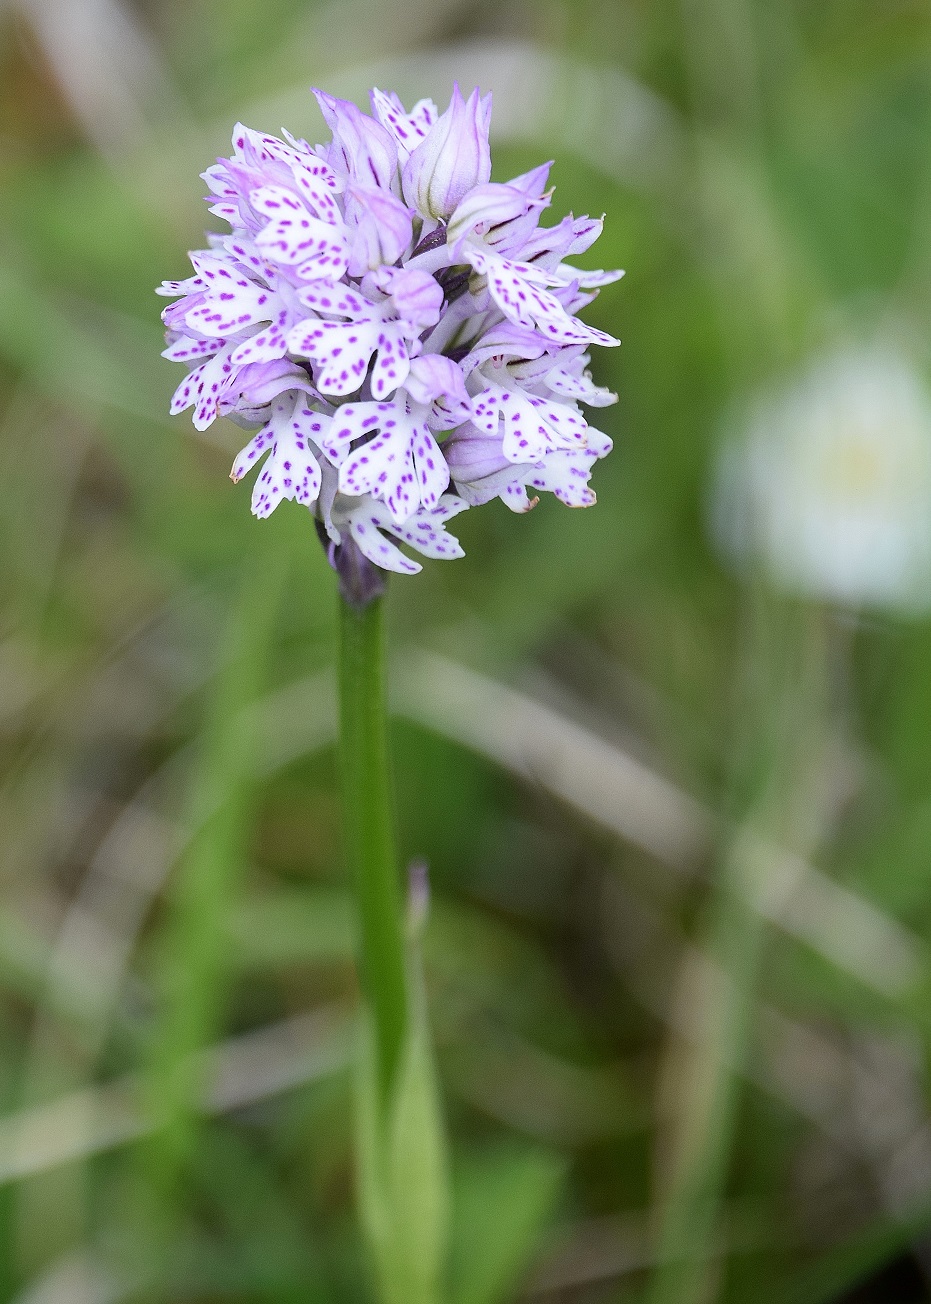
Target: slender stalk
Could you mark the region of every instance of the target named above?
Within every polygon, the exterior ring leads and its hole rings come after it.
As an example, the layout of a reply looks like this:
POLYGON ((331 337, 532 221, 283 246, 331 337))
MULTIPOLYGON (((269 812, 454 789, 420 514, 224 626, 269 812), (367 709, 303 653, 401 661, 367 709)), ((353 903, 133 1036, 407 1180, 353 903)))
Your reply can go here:
POLYGON ((741 1095, 739 1076, 748 1052, 760 959, 765 937, 764 919, 752 906, 755 838, 759 836, 752 823, 747 825, 723 863, 722 881, 711 908, 702 950, 690 956, 680 979, 680 1001, 690 1009, 695 1041, 676 1057, 675 1067, 685 1099, 679 1123, 674 1170, 663 1204, 656 1250, 657 1265, 647 1290, 645 1304, 703 1304, 711 1298, 716 1259, 720 1253, 720 1207, 728 1174, 741 1095))
POLYGON ((361 971, 364 991, 372 1013, 381 1097, 386 1101, 397 1068, 407 1028, 408 1012, 402 894, 397 865, 387 741, 384 671, 383 597, 356 606, 341 597, 340 688, 341 728, 341 761, 346 852, 355 884, 361 925, 361 971))

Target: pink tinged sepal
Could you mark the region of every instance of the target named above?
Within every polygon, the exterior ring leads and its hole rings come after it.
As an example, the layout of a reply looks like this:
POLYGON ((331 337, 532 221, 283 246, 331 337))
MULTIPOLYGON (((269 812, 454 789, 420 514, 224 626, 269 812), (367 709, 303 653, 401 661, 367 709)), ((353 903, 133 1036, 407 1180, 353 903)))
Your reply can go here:
POLYGON ((385 189, 389 189, 397 168, 397 149, 392 137, 381 124, 361 112, 357 106, 349 101, 338 99, 317 89, 313 91, 325 120, 333 133, 333 145, 330 152, 331 165, 343 170, 352 180, 364 185, 372 185, 385 189))
POLYGON ((433 276, 414 268, 383 267, 373 273, 370 280, 373 287, 388 295, 391 299, 394 312, 415 336, 435 325, 439 320, 443 304, 443 291, 433 276))
POLYGON ((299 390, 316 397, 315 392, 305 371, 286 358, 265 362, 253 362, 238 369, 235 380, 219 400, 219 415, 231 415, 244 409, 249 411, 265 407, 286 390, 299 390))
POLYGON ((596 497, 588 484, 594 463, 610 451, 612 442, 601 432, 589 427, 589 445, 585 448, 551 450, 531 464, 503 465, 495 460, 490 450, 484 456, 478 439, 455 439, 455 447, 449 449, 448 455, 457 492, 473 505, 481 505, 498 496, 513 512, 526 512, 536 504, 538 498, 529 496, 527 489, 551 492, 566 505, 576 507, 592 506, 596 497))
POLYGON ((538 227, 542 210, 550 204, 553 190, 546 191, 546 183, 551 164, 547 163, 508 182, 509 188, 523 191, 532 201, 525 212, 486 230, 483 236, 484 241, 503 254, 517 257, 529 262, 524 250, 528 240, 532 240, 538 227))
POLYGON ((535 198, 543 196, 546 191, 550 171, 553 165, 553 161, 549 161, 530 170, 510 180, 507 184, 511 187, 522 191, 528 195, 535 198))
POLYGON ((501 369, 499 361, 494 359, 486 370, 487 378, 498 383, 508 383, 515 380, 521 387, 537 392, 534 387, 543 381, 548 374, 558 367, 574 373, 577 365, 582 359, 589 360, 585 345, 567 345, 541 351, 536 357, 513 358, 506 363, 503 377, 493 374, 501 369))
POLYGON ((353 201, 352 212, 347 211, 347 222, 351 229, 352 217, 356 219, 355 229, 350 231, 348 271, 350 276, 361 277, 371 270, 396 263, 409 248, 412 240, 412 211, 390 192, 373 187, 351 186, 348 193, 353 201))
POLYGON ((586 251, 600 238, 604 227, 604 218, 595 219, 585 216, 577 219, 572 217, 567 219, 572 235, 572 241, 567 250, 567 255, 573 256, 586 251))
POLYGON ((468 421, 472 414, 472 402, 467 392, 460 367, 450 359, 438 354, 425 354, 413 359, 405 385, 406 391, 416 403, 432 409, 428 418, 440 429, 451 429, 468 421))
POLYGON ((198 291, 168 305, 161 314, 161 318, 169 332, 177 335, 190 333, 185 321, 187 313, 194 307, 207 301, 206 292, 198 291))
POLYGON ((412 152, 426 137, 439 116, 439 110, 432 100, 420 99, 408 114, 398 96, 392 92, 383 92, 376 88, 370 94, 372 109, 379 122, 392 135, 397 147, 399 164, 403 167, 412 152))
POLYGON ((206 182, 213 196, 220 198, 237 200, 239 196, 239 192, 231 181, 226 160, 218 160, 216 164, 210 166, 201 174, 201 178, 206 182))
POLYGON ((542 340, 534 328, 524 326, 505 320, 492 327, 478 338, 470 351, 462 360, 460 365, 464 375, 468 375, 478 367, 491 359, 516 358, 526 361, 541 358, 547 351, 547 342, 542 340))
POLYGON ((477 87, 465 102, 456 83, 449 108, 431 127, 426 137, 411 153, 402 171, 402 191, 404 196, 425 218, 448 219, 466 195, 477 186, 487 183, 492 172, 488 138, 491 108, 491 95, 481 99, 477 87))
MULTIPOLYGON (((489 436, 471 424, 465 424, 443 443, 443 451, 453 480, 457 483, 478 483, 503 472, 512 479, 516 469, 503 455, 500 438, 489 436)), ((496 490, 492 490, 483 501, 495 496, 496 490)))
POLYGON ((570 215, 551 227, 538 229, 527 238, 521 251, 522 260, 549 269, 556 268, 562 259, 584 252, 597 240, 603 230, 603 220, 586 217, 576 218, 570 215))
POLYGON ((463 242, 480 228, 484 238, 494 244, 494 230, 532 213, 537 213, 548 205, 549 197, 532 195, 512 185, 499 183, 488 183, 476 187, 468 192, 452 214, 447 229, 447 243, 454 258, 460 255, 463 242))
POLYGON ((472 506, 481 506, 500 496, 514 510, 528 510, 530 504, 525 502, 523 506, 515 506, 514 500, 505 499, 504 496, 511 486, 522 486, 521 469, 506 462, 504 467, 490 472, 486 475, 472 477, 457 472, 453 473, 453 482, 457 493, 461 496, 472 506))

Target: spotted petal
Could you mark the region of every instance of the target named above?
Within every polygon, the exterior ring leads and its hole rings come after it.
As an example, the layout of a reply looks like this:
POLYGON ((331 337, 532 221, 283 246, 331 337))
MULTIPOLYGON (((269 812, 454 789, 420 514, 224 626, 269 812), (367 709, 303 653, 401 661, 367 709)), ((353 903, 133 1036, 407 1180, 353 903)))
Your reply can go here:
POLYGON ((542 466, 533 470, 524 481, 531 488, 551 492, 566 505, 574 507, 593 506, 597 498, 588 483, 596 456, 593 452, 577 453, 561 450, 552 453, 546 458, 542 466))
POLYGON ((165 297, 172 297, 192 294, 204 288, 204 284, 200 277, 195 276, 182 280, 166 280, 155 290, 156 294, 165 297))
POLYGON ((346 457, 352 442, 370 435, 383 428, 389 431, 395 428, 398 422, 398 411, 393 403, 360 402, 340 406, 322 442, 321 446, 329 459, 336 465, 340 465, 346 457))
POLYGON ((545 381, 547 388, 554 392, 595 407, 602 407, 611 405, 617 401, 617 395, 605 387, 595 386, 588 371, 581 371, 577 374, 567 369, 557 367, 546 374, 545 381))
POLYGON ((412 449, 414 466, 420 488, 420 501, 423 508, 429 509, 435 507, 449 485, 450 477, 449 469, 439 445, 433 435, 424 424, 416 428, 412 449))
POLYGON ((339 486, 341 491, 352 496, 367 494, 383 499, 394 521, 402 522, 421 506, 434 507, 448 485, 449 473, 440 448, 426 425, 424 408, 409 410, 400 404, 367 403, 356 405, 347 428, 343 421, 345 409, 341 410, 333 426, 337 438, 345 441, 348 435, 378 430, 374 438, 351 451, 340 466, 339 486))
POLYGON ((193 423, 196 429, 205 430, 218 415, 218 403, 232 380, 233 367, 229 357, 234 345, 226 345, 211 358, 190 372, 174 394, 170 410, 172 414, 176 414, 195 404, 193 423))
POLYGON ((408 347, 403 334, 403 328, 399 323, 382 323, 377 338, 377 351, 370 383, 373 396, 379 400, 387 398, 403 383, 408 374, 410 366, 408 347))
POLYGON ((365 377, 372 354, 379 346, 380 324, 372 321, 354 322, 340 322, 312 320, 302 323, 291 332, 288 338, 289 346, 293 353, 313 359, 315 363, 315 378, 318 389, 323 393, 339 396, 351 394, 359 389, 365 377))
POLYGON ((386 528, 392 525, 389 515, 378 512, 381 505, 373 499, 364 503, 348 517, 349 532, 363 554, 378 567, 402 574, 418 574, 423 566, 406 557, 397 546, 385 538, 379 527, 386 528))
POLYGON ((242 451, 233 466, 231 477, 236 483, 270 446, 270 453, 255 483, 252 499, 252 511, 258 518, 266 518, 282 500, 293 499, 311 507, 316 502, 321 486, 321 471, 315 455, 314 441, 320 438, 327 418, 304 405, 303 396, 291 393, 283 395, 272 404, 272 414, 268 422, 242 451))
POLYGON ((569 314, 556 297, 545 288, 550 278, 547 274, 532 266, 504 258, 474 243, 466 243, 462 255, 477 272, 486 276, 490 295, 505 316, 519 325, 535 328, 546 339, 555 344, 596 343, 615 345, 617 340, 580 322, 569 314))
POLYGON ((219 272, 210 296, 205 302, 190 310, 185 316, 185 322, 192 329, 204 335, 219 339, 241 331, 247 327, 271 320, 280 309, 275 295, 268 289, 241 276, 237 276, 223 268, 219 272))
POLYGON ((194 339, 182 335, 171 344, 163 351, 161 356, 171 361, 192 361, 196 359, 204 359, 215 352, 225 341, 213 339, 194 339))
POLYGON ((409 428, 380 434, 359 450, 353 451, 340 468, 339 486, 341 491, 352 496, 360 496, 367 493, 384 500, 393 520, 399 523, 410 517, 419 505, 419 495, 415 479, 415 470, 411 453, 412 433, 409 428))
POLYGON ((374 306, 360 295, 342 284, 334 285, 327 282, 304 285, 297 294, 301 303, 323 315, 344 316, 356 320, 372 317, 374 306))
POLYGON ((450 559, 462 557, 464 553, 459 542, 445 530, 445 523, 468 508, 468 503, 450 494, 444 496, 434 508, 422 509, 402 525, 388 519, 383 509, 373 514, 376 523, 414 548, 423 555, 436 559, 450 559))
POLYGON ((445 528, 447 521, 467 509, 468 503, 449 493, 431 510, 422 509, 401 525, 392 519, 384 504, 371 500, 360 505, 349 516, 349 529, 364 554, 377 565, 400 573, 413 574, 421 571, 421 566, 409 559, 384 537, 385 532, 405 542, 423 555, 437 559, 455 559, 464 555, 461 545, 445 528))
POLYGON ((496 385, 491 385, 473 400, 473 423, 488 435, 502 434, 502 451, 507 459, 514 462, 535 461, 549 449, 584 445, 587 427, 583 417, 568 405, 551 402, 516 389, 505 389, 496 385))
POLYGON ((311 156, 294 161, 291 170, 295 185, 305 204, 320 219, 332 225, 338 225, 342 219, 334 194, 341 186, 332 170, 323 161, 311 156))
MULTIPOLYGON (((235 366, 256 362, 268 362, 284 357, 287 351, 287 334, 279 323, 272 323, 259 333, 252 336, 238 347, 232 357, 235 366)), ((287 313, 281 314, 286 317, 287 313)))
POLYGON ((300 265, 301 275, 309 277, 313 275, 337 279, 345 273, 349 258, 346 241, 341 229, 310 215, 301 205, 300 212, 291 210, 268 223, 256 236, 256 244, 269 256, 286 265, 300 265))
POLYGON ((439 110, 432 100, 422 99, 416 103, 409 114, 396 94, 383 92, 375 88, 371 93, 370 97, 374 113, 380 123, 393 137, 397 146, 399 163, 403 166, 410 154, 429 133, 430 128, 439 116, 439 110))

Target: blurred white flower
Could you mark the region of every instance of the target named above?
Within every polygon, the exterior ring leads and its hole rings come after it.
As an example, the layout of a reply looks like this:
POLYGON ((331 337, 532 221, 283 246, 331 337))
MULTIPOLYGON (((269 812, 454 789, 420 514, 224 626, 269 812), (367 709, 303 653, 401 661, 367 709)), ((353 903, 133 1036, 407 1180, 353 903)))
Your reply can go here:
POLYGON ((758 562, 774 582, 789 590, 857 606, 885 606, 916 610, 931 608, 931 397, 905 355, 890 344, 845 348, 814 364, 806 375, 756 403, 742 431, 724 444, 717 462, 712 501, 713 529, 722 549, 742 567, 758 562))

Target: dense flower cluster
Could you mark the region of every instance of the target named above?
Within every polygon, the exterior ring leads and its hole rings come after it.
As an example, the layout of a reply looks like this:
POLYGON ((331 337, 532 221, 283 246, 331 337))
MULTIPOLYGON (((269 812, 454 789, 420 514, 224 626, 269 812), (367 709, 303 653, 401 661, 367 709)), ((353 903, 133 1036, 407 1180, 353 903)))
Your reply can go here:
POLYGON ((351 539, 364 556, 381 568, 408 573, 421 569, 391 539, 433 558, 463 555, 445 524, 465 508, 499 496, 516 512, 534 504, 528 491, 549 491, 573 507, 595 502, 588 484, 592 465, 611 449, 608 437, 588 425, 578 405, 604 406, 616 397, 593 383, 587 370, 590 345, 618 343, 574 315, 620 272, 581 272, 562 261, 589 248, 603 223, 570 217, 546 229, 538 224, 549 201, 547 164, 504 184, 490 183, 489 100, 476 91, 465 101, 456 87, 447 112, 422 99, 409 114, 395 95, 372 91, 372 117, 351 103, 315 92, 334 140, 316 148, 285 133, 285 141, 236 126, 233 156, 206 170, 212 213, 229 223, 233 234, 210 237, 210 249, 190 254, 195 275, 159 290, 177 300, 162 314, 169 332, 165 356, 190 367, 172 402, 173 414, 192 406, 198 430, 223 414, 257 431, 232 466, 235 482, 265 459, 255 483, 251 510, 265 518, 286 498, 308 506, 337 550, 351 539))

